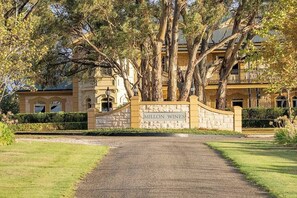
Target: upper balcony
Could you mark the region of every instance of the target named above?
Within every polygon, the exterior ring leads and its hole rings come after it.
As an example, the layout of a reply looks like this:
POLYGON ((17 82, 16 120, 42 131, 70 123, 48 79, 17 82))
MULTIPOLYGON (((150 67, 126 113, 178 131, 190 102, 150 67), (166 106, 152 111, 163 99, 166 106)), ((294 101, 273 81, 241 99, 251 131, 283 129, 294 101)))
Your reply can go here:
MULTIPOLYGON (((266 83, 268 82, 263 82, 260 78, 261 73, 265 70, 263 69, 254 70, 250 71, 245 69, 236 69, 236 68, 232 70, 231 73, 228 78, 228 84, 249 84, 262 83, 266 83)), ((219 80, 219 71, 215 71, 213 75, 208 79, 208 84, 210 85, 214 85, 218 84, 219 80)))

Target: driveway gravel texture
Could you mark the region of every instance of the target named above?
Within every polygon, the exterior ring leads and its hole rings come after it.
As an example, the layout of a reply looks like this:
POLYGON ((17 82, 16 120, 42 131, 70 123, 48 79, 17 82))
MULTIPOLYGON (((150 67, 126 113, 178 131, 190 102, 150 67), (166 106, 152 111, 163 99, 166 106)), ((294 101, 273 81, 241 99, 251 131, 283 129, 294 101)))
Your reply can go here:
POLYGON ((128 197, 137 197, 141 198, 148 197, 168 197, 172 198, 179 197, 210 197, 215 198, 220 197, 224 198, 263 197, 269 197, 268 193, 260 189, 246 180, 242 174, 228 162, 221 157, 218 153, 208 147, 205 142, 215 141, 236 140, 241 141, 246 138, 205 135, 193 136, 171 137, 65 137, 61 138, 45 139, 45 141, 62 141, 72 143, 85 143, 111 146, 110 152, 92 172, 84 179, 79 184, 75 196, 79 198, 102 197, 128 197))

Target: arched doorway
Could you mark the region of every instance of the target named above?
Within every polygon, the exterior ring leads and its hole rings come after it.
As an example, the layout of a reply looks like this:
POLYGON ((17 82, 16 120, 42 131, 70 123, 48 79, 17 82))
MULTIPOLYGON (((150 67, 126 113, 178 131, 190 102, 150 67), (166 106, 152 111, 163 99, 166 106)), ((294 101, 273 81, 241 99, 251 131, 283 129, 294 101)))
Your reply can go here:
POLYGON ((102 112, 106 112, 111 110, 113 109, 113 105, 112 100, 114 99, 110 98, 109 99, 107 98, 103 98, 101 101, 101 110, 102 112))

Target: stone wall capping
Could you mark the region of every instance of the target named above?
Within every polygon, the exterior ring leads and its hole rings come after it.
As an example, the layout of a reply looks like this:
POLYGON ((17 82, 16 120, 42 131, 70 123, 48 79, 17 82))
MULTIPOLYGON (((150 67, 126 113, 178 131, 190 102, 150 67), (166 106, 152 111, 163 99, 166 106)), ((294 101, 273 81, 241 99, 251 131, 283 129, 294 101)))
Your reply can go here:
POLYGON ((143 105, 189 105, 189 102, 185 101, 142 101, 138 104, 143 105))

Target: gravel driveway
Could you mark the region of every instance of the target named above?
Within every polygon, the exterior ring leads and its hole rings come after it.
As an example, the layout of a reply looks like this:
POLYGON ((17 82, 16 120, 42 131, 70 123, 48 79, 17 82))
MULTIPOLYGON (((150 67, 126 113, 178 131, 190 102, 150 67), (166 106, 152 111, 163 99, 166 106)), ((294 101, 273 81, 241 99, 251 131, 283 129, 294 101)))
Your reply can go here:
POLYGON ((110 152, 102 161, 95 170, 91 173, 79 184, 76 196, 84 198, 95 197, 175 197, 222 197, 226 198, 241 197, 269 197, 266 193, 246 181, 240 173, 214 151, 204 144, 205 142, 232 139, 243 140, 239 138, 235 138, 218 136, 192 136, 188 137, 77 137, 50 139, 45 141, 56 141, 74 143, 83 143, 113 146, 110 152))

